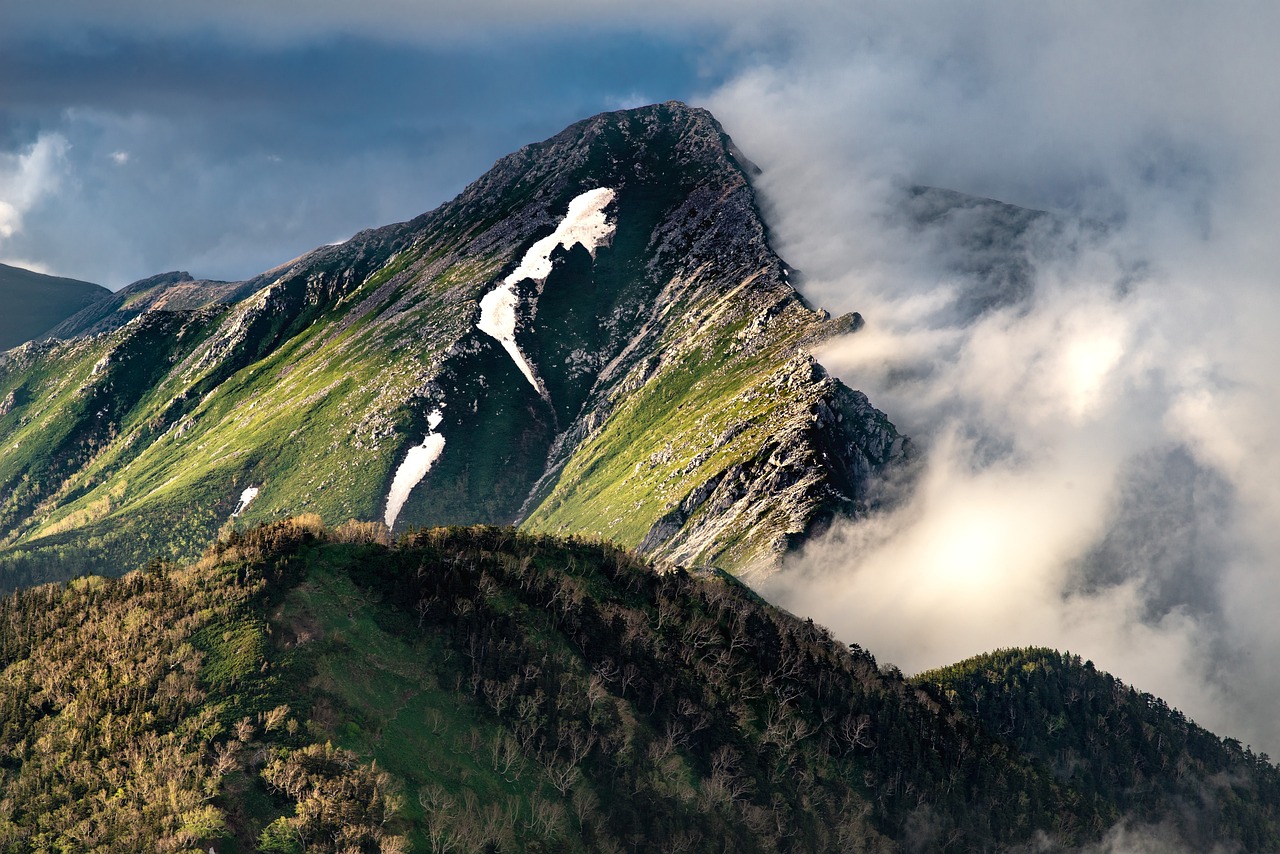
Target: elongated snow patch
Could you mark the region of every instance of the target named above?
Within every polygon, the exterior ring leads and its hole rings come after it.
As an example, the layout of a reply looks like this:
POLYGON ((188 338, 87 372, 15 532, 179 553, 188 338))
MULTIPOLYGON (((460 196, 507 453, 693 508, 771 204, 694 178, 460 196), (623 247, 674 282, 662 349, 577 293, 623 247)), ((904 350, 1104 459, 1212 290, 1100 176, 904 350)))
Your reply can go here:
POLYGON ((546 390, 532 366, 520 350, 514 339, 516 328, 519 298, 514 287, 522 280, 531 279, 542 285, 552 270, 551 254, 558 247, 570 248, 580 243, 594 257, 598 248, 613 237, 617 225, 606 218, 605 209, 617 195, 611 188, 596 188, 579 195, 570 202, 567 213, 554 232, 533 244, 526 253, 518 267, 497 287, 481 299, 481 318, 476 327, 500 342, 529 382, 542 397, 548 398, 546 390))
POLYGON ((594 256, 599 246, 612 237, 616 229, 616 223, 609 222, 603 210, 617 197, 615 191, 609 188, 597 188, 581 194, 570 202, 567 213, 554 232, 538 241, 529 248, 517 269, 504 279, 504 284, 513 285, 527 278, 541 282, 546 280, 552 269, 551 254, 559 245, 567 249, 576 244, 581 244, 594 256))
POLYGON ((259 487, 251 486, 242 491, 237 508, 232 514, 232 518, 238 517, 259 494, 259 487))
POLYGON ((424 478, 443 451, 445 443, 444 436, 434 432, 444 418, 440 410, 435 410, 428 417, 429 431, 421 445, 410 448, 404 460, 397 470, 388 494, 384 521, 389 529, 394 527, 395 521, 413 489, 424 478))

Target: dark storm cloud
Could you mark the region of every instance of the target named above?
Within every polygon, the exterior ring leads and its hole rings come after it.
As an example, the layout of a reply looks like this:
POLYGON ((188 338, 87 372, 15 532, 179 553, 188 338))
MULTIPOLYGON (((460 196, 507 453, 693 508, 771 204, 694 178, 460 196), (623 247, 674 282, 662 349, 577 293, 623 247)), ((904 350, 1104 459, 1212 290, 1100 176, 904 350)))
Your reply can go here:
POLYGON ((11 40, 23 40, 56 31, 65 39, 91 40, 100 33, 138 33, 164 38, 182 38, 194 33, 215 34, 243 42, 275 46, 310 42, 340 33, 391 43, 429 45, 507 41, 514 33, 554 38, 568 31, 595 31, 625 28, 629 31, 687 30, 690 26, 713 25, 719 28, 744 15, 754 18, 754 4, 717 0, 690 3, 683 0, 651 0, 647 3, 587 2, 580 0, 441 0, 425 4, 419 0, 371 0, 358 4, 337 0, 225 0, 219 4, 175 3, 164 0, 114 0, 109 4, 88 0, 46 0, 38 5, 24 4, 6 11, 6 30, 11 40))

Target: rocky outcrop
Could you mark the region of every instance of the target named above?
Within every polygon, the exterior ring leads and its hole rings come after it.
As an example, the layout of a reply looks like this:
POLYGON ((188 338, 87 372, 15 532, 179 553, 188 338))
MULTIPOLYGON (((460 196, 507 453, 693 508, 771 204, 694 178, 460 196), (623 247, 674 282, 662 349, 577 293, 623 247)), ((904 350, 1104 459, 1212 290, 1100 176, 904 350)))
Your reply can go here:
MULTIPOLYGON (((788 420, 772 426, 773 437, 748 458, 718 472, 689 491, 679 503, 655 522, 637 548, 660 560, 679 565, 709 561, 733 565, 741 574, 757 577, 775 569, 777 560, 815 530, 823 527, 838 515, 858 516, 879 504, 878 488, 886 469, 909 462, 912 446, 864 396, 833 379, 811 358, 796 365, 795 392, 815 395, 812 405, 788 420), (749 548, 734 550, 734 545, 745 542, 749 548)), ((716 446, 726 445, 744 424, 717 438, 716 446)))

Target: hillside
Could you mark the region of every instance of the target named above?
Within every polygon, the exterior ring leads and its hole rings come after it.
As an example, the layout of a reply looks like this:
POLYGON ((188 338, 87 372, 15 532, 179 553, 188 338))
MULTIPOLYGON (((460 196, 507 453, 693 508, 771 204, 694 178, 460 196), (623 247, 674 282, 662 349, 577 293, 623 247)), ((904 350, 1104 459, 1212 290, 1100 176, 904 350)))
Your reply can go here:
POLYGON ((737 572, 769 572, 784 552, 838 514, 858 514, 879 501, 880 474, 909 457, 910 445, 864 396, 831 377, 808 354, 823 341, 858 329, 858 315, 833 318, 804 302, 769 243, 741 155, 708 112, 672 103, 593 117, 504 158, 454 200, 410 222, 365 231, 242 283, 197 284, 181 273, 145 280, 66 324, 67 340, 19 348, 0 362, 0 589, 91 571, 114 574, 149 558, 194 557, 222 528, 312 511, 332 525, 349 518, 384 521, 397 532, 412 525, 516 523, 529 530, 604 537, 673 565, 714 565, 737 572))
MULTIPOLYGON (((912 684, 859 648, 836 644, 822 628, 770 607, 725 574, 658 573, 618 548, 488 527, 414 532, 395 546, 380 545, 378 528, 354 523, 329 533, 304 518, 234 535, 192 566, 154 565, 116 580, 92 578, 30 589, 0 601, 0 847, 7 851, 107 848, 114 851, 421 851, 723 851, 987 851, 1027 845, 1044 852, 1096 839, 1135 806, 1129 787, 1090 784, 1090 773, 1124 760, 1137 730, 1167 733, 1168 709, 1115 689, 1081 711, 1070 698, 1027 684, 1049 664, 1076 665, 1039 651, 1011 652, 952 673, 985 672, 987 695, 1020 694, 1048 718, 1065 717, 1049 756, 1044 739, 1022 742, 983 710, 973 717, 965 686, 941 689, 940 675, 912 684), (1088 724, 1113 698, 1122 701, 1134 730, 1088 724), (1063 774, 1062 751, 1075 752, 1076 774, 1063 774)), ((1191 764, 1143 769, 1150 785, 1231 792, 1230 810, 1211 829, 1214 840, 1267 851, 1279 841, 1275 767, 1197 729, 1191 764)), ((1143 819, 1178 821, 1183 803, 1152 800, 1143 819)), ((1094 672, 1089 679, 1114 689, 1114 679, 1094 672)))
POLYGON ((1076 790, 1101 797, 1128 817, 1151 824, 1173 819, 1181 837, 1197 850, 1209 850, 1226 840, 1237 840, 1248 850, 1275 850, 1280 843, 1275 834, 1280 814, 1280 777, 1267 754, 1257 755, 1233 739, 1223 739, 1194 724, 1159 698, 1139 691, 1076 656, 1046 649, 995 651, 915 678, 915 684, 936 689, 1010 747, 1034 759, 1076 790))
POLYGON ((5 308, 0 314, 0 352, 10 349, 47 333, 60 322, 110 294, 103 286, 81 281, 45 275, 17 267, 0 264, 0 302, 5 308))

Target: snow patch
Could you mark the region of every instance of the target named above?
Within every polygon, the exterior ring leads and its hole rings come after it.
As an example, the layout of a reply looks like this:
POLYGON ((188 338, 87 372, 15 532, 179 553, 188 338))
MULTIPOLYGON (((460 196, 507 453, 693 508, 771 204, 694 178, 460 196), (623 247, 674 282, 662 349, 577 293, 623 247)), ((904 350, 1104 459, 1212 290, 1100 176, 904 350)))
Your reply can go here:
POLYGON ((232 518, 238 517, 258 495, 260 491, 259 487, 251 486, 243 490, 240 497, 238 505, 235 511, 231 514, 232 518))
POLYGON ((599 246, 611 239, 616 229, 616 224, 607 219, 604 210, 616 197, 615 191, 609 188, 597 188, 581 194, 570 202, 567 213, 554 232, 533 244, 526 253, 521 263, 503 282, 507 285, 513 285, 527 278, 542 282, 547 278, 552 270, 551 254, 559 245, 567 249, 581 243, 594 257, 599 246))
POLYGON ((498 286, 480 299, 481 317, 476 327, 502 344, 526 378, 544 399, 549 398, 545 388, 514 340, 519 302, 515 287, 521 281, 531 278, 541 286, 552 271, 551 253, 558 247, 571 248, 580 243, 594 258, 598 248, 612 238, 617 224, 608 220, 604 209, 616 198, 616 192, 609 188, 596 188, 579 195, 570 202, 567 214, 553 233, 535 242, 526 253, 518 267, 498 286))
POLYGON ((434 431, 443 420, 443 413, 437 408, 428 417, 429 432, 421 444, 410 448, 405 458, 397 470, 388 494, 384 521, 389 529, 394 527, 395 521, 413 489, 424 478, 443 451, 445 444, 444 436, 434 431))
POLYGON ((523 374, 542 397, 548 397, 545 388, 514 340, 518 299, 511 284, 504 284, 485 295, 481 301, 481 318, 476 328, 494 338, 504 347, 523 374))

